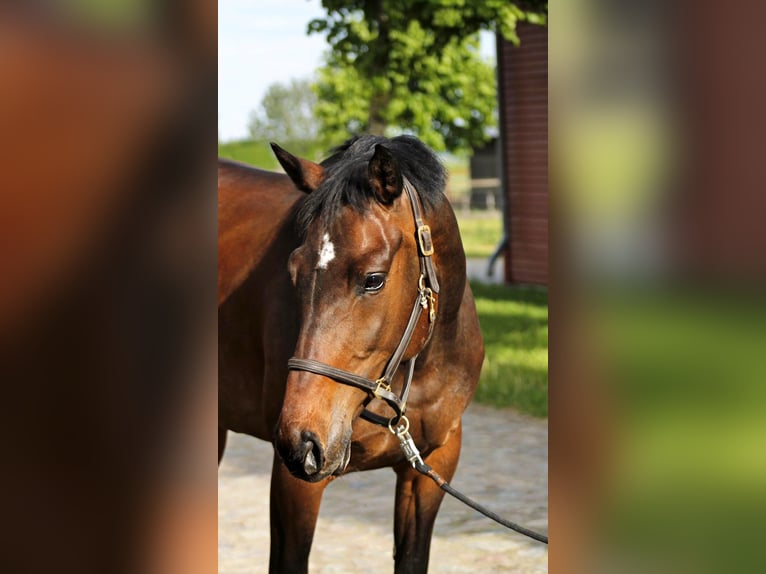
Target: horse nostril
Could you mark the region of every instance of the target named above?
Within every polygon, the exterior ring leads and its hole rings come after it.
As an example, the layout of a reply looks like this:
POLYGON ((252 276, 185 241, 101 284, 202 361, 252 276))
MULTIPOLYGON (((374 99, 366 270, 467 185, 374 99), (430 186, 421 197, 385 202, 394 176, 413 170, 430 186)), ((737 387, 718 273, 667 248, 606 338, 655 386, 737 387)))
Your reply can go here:
POLYGON ((304 471, 308 477, 317 473, 323 464, 323 456, 322 449, 315 435, 310 432, 304 431, 301 437, 304 441, 303 445, 306 452, 303 463, 304 471))

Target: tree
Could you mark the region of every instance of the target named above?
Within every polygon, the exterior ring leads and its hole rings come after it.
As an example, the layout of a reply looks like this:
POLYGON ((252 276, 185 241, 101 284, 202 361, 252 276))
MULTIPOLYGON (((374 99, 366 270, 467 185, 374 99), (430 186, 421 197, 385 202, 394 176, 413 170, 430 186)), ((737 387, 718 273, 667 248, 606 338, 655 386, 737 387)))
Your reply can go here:
POLYGON ((321 145, 319 139, 320 124, 313 113, 318 99, 311 86, 311 81, 307 79, 293 79, 287 84, 276 83, 269 86, 261 101, 259 110, 252 112, 248 128, 251 138, 255 140, 276 142, 293 153, 306 157, 315 157, 320 150, 321 145))
POLYGON ((523 20, 540 23, 546 21, 547 2, 512 3, 504 0, 322 0, 328 16, 309 23, 309 33, 325 33, 331 49, 319 74, 315 89, 319 97, 316 110, 325 138, 337 141, 353 133, 366 132, 377 134, 401 132, 413 133, 438 150, 464 151, 486 140, 486 129, 495 124, 496 84, 493 65, 481 59, 478 48, 478 32, 483 29, 492 30, 517 43, 516 22, 523 20))

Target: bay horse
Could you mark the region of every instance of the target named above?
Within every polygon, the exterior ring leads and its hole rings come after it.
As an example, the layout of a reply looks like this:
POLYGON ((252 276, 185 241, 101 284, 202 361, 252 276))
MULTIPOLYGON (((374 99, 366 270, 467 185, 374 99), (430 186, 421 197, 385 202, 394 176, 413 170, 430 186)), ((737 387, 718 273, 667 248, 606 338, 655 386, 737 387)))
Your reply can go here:
POLYGON ((406 460, 395 433, 405 422, 424 461, 449 481, 456 471, 461 445, 461 416, 473 396, 484 357, 484 347, 471 289, 466 279, 465 256, 454 213, 444 193, 446 171, 434 153, 414 137, 359 136, 344 143, 320 164, 297 157, 272 143, 275 154, 287 174, 274 173, 219 159, 218 177, 219 248, 219 463, 223 454, 228 430, 270 441, 274 446, 270 499, 271 543, 269 572, 278 573, 306 572, 322 494, 327 484, 344 473, 390 467, 396 472, 394 551, 395 573, 427 572, 433 526, 444 492, 429 478, 418 473, 406 460))

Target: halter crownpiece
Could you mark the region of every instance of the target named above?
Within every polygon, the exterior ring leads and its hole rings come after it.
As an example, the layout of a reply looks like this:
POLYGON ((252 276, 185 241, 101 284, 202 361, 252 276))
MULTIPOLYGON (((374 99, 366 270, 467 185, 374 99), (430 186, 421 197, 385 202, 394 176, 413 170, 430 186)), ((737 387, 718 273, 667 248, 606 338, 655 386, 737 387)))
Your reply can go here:
POLYGON ((411 341, 423 310, 428 309, 429 331, 426 343, 430 340, 436 316, 436 301, 435 294, 439 294, 439 286, 432 258, 434 251, 430 228, 422 219, 422 209, 418 192, 405 176, 402 186, 409 199, 414 217, 419 258, 420 273, 416 298, 406 327, 402 337, 387 364, 382 376, 374 380, 340 369, 312 359, 290 358, 287 364, 289 370, 302 370, 330 378, 340 383, 356 387, 366 391, 374 397, 385 401, 396 413, 391 419, 378 415, 366 409, 362 412, 361 417, 376 424, 387 427, 398 422, 405 412, 407 399, 414 372, 415 362, 419 353, 407 361, 407 371, 403 388, 399 396, 391 390, 391 384, 401 363, 403 356, 411 341))

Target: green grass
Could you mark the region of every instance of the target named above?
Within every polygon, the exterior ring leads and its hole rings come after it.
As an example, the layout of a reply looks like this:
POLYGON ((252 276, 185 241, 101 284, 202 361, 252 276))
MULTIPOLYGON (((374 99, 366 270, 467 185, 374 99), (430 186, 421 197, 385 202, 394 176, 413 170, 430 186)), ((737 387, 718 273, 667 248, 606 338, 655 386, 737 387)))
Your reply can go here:
POLYGON ((512 406, 521 411, 540 417, 548 417, 548 313, 547 290, 527 287, 513 287, 472 283, 475 298, 486 349, 486 356, 475 398, 477 402, 500 407, 512 406))
POLYGON ((450 157, 444 159, 444 164, 448 171, 448 179, 446 191, 447 196, 452 200, 467 198, 470 192, 471 184, 471 178, 468 158, 462 158, 450 157))
POLYGON ((468 258, 487 258, 492 254, 502 237, 502 217, 500 212, 494 211, 484 212, 473 211, 469 212, 457 212, 456 214, 465 251, 468 258))
POLYGON ((253 166, 268 170, 279 170, 279 165, 270 148, 267 142, 263 141, 255 141, 243 140, 218 144, 218 153, 219 157, 246 163, 253 166))

